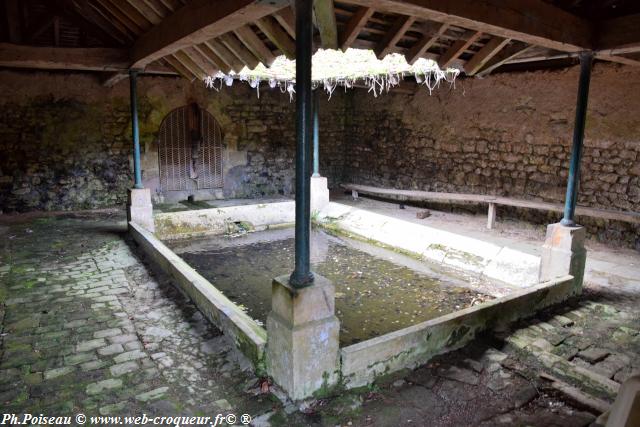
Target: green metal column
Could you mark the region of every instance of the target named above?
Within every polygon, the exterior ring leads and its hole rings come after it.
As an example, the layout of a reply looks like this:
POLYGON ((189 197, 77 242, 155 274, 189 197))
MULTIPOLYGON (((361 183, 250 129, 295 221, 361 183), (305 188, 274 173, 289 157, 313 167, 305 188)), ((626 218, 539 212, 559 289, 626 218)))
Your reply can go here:
POLYGON ((311 76, 312 54, 312 0, 296 0, 296 142, 295 225, 295 268, 290 278, 291 285, 300 288, 313 284, 313 275, 310 269, 310 194, 312 119, 312 93, 311 76))
POLYGON ((593 59, 593 52, 584 52, 579 55, 580 61, 580 72, 573 140, 564 211, 564 215, 561 224, 567 226, 573 226, 576 224, 574 218, 577 201, 580 176, 580 163, 582 154, 588 99, 590 81, 593 59))
POLYGON ((134 149, 134 188, 139 189, 144 188, 142 182, 141 174, 140 155, 139 130, 138 122, 137 101, 137 70, 129 70, 130 82, 130 98, 132 122, 132 134, 134 149))
POLYGON ((313 94, 313 174, 312 176, 316 177, 320 177, 319 166, 319 95, 320 87, 313 94))

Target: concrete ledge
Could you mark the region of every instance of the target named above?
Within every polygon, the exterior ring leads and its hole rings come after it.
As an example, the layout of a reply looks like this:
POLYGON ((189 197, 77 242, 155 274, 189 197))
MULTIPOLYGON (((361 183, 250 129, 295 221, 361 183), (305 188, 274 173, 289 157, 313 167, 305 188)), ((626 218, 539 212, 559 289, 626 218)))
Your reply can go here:
POLYGON ((529 254, 476 239, 434 228, 398 219, 337 203, 331 202, 320 212, 318 219, 326 228, 335 228, 364 238, 369 239, 409 252, 426 259, 482 277, 498 280, 520 288, 538 283, 538 272, 541 258, 529 254))
POLYGON ((573 276, 568 276, 515 292, 510 295, 487 302, 356 344, 341 349, 341 366, 344 385, 348 388, 360 387, 372 382, 377 376, 406 368, 413 368, 425 363, 434 356, 460 348, 473 339, 479 332, 523 318, 531 316, 541 309, 563 301, 571 295, 573 288, 573 276))
POLYGON ((226 335, 232 339, 236 346, 253 364, 256 370, 261 374, 264 370, 264 352, 266 341, 266 330, 260 326, 222 293, 153 235, 138 224, 131 222, 129 224, 131 233, 134 239, 151 259, 164 271, 172 277, 180 288, 191 298, 202 313, 226 335))
POLYGON ((159 213, 154 216, 156 234, 163 239, 170 239, 227 233, 234 224, 240 222, 254 229, 263 229, 267 227, 294 223, 295 219, 295 201, 290 201, 283 202, 243 205, 165 213, 159 213))

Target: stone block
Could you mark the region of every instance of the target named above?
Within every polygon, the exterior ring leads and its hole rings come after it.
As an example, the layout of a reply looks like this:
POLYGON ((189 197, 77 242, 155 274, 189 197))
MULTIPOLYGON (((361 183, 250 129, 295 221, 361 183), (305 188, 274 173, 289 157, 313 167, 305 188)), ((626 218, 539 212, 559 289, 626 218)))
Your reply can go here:
POLYGON ((544 282, 563 276, 570 275, 574 277, 574 284, 572 294, 581 294, 584 275, 587 251, 584 246, 584 242, 586 234, 584 227, 578 226, 565 226, 559 223, 548 225, 545 242, 542 250, 539 274, 539 281, 544 282))
POLYGON ((274 279, 272 287, 272 310, 268 317, 267 324, 267 371, 276 383, 284 389, 293 400, 300 400, 311 396, 316 392, 334 386, 339 381, 339 322, 335 314, 335 291, 333 283, 316 274, 314 284, 298 290, 290 285, 288 276, 282 276, 274 279))
POLYGON ((153 214, 153 209, 151 201, 151 194, 150 189, 128 189, 127 216, 127 222, 134 222, 140 225, 149 231, 154 232, 155 230, 153 214))

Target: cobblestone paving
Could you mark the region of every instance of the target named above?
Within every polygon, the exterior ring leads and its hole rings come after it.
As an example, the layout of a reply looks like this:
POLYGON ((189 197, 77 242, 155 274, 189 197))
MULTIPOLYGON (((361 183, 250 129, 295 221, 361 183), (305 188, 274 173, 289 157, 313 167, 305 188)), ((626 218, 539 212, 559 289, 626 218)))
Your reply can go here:
POLYGON ((0 223, 0 316, 2 320, 0 360, 0 402, 3 412, 57 414, 177 415, 229 413, 251 413, 257 426, 347 426, 394 426, 398 425, 439 426, 485 425, 587 426, 594 423, 600 407, 610 404, 621 381, 640 369, 640 295, 614 286, 588 287, 583 296, 504 331, 479 339, 462 350, 435 358, 430 364, 381 379, 374 386, 297 406, 259 392, 256 379, 216 328, 209 325, 195 307, 160 275, 153 274, 127 240, 121 215, 94 214, 83 217, 77 214, 0 223))

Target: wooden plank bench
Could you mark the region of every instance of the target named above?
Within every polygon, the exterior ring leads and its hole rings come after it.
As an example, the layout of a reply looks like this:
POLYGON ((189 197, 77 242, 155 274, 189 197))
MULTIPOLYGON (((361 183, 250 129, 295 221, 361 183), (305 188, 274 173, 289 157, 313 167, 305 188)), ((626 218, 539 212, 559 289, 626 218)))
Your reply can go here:
MULTIPOLYGON (((530 209, 558 212, 562 213, 564 208, 563 204, 517 199, 498 196, 471 194, 434 192, 411 190, 404 190, 383 188, 354 184, 340 184, 343 188, 352 192, 352 198, 357 199, 360 193, 401 201, 436 201, 448 203, 479 203, 488 205, 488 213, 487 228, 491 229, 495 226, 496 214, 496 207, 499 205, 530 209)), ((575 215, 640 224, 640 213, 636 212, 618 211, 577 206, 575 215)))

